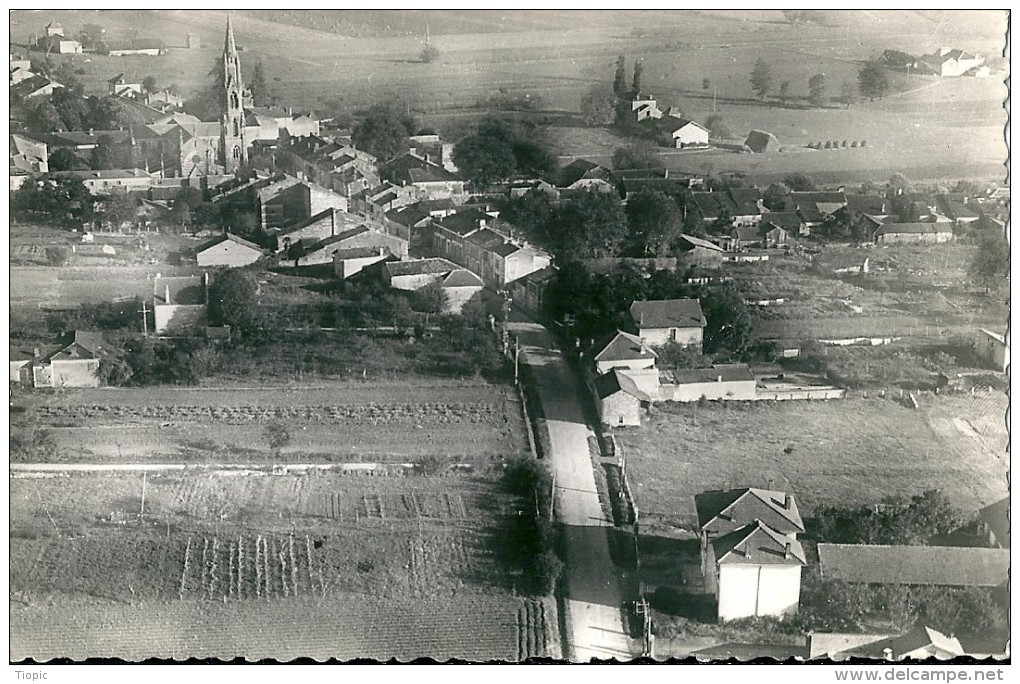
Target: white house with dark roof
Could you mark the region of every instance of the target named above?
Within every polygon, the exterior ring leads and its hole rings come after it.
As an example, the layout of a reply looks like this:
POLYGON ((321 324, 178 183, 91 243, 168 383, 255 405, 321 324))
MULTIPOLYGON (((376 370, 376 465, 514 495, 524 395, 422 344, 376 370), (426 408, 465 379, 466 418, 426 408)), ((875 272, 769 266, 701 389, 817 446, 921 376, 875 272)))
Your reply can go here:
POLYGON ((466 302, 479 293, 484 287, 484 282, 475 274, 446 259, 440 258, 427 258, 423 259, 385 262, 382 268, 383 278, 387 285, 396 289, 416 291, 432 284, 438 284, 447 295, 446 313, 459 313, 466 302))
POLYGON ((55 343, 45 348, 35 347, 28 349, 12 347, 10 351, 10 381, 31 387, 98 387, 100 383, 98 372, 102 357, 106 350, 102 334, 97 332, 75 331, 61 336, 55 343))
POLYGON ((759 519, 740 528, 716 538, 707 545, 708 585, 712 587, 718 603, 717 619, 723 621, 752 617, 781 617, 797 613, 799 605, 801 570, 808 562, 801 542, 775 530, 759 519))
POLYGON ((188 334, 205 327, 208 321, 208 293, 210 282, 208 274, 197 276, 164 277, 157 275, 154 279, 153 311, 155 332, 159 334, 188 334))
POLYGON ((593 356, 596 370, 600 375, 614 369, 640 370, 647 369, 654 369, 657 356, 656 352, 638 336, 618 330, 611 338, 607 340, 593 356))
POLYGON ((674 147, 678 149, 705 148, 709 147, 709 139, 710 131, 704 126, 690 119, 667 116, 659 120, 657 124, 662 131, 668 135, 672 141, 674 147))
POLYGON ((756 399, 756 380, 747 364, 714 364, 708 368, 670 369, 660 370, 658 374, 658 397, 660 401, 694 402, 703 399, 718 401, 752 401, 756 399))
POLYGON ((618 369, 614 369, 594 378, 593 387, 597 402, 597 410, 602 424, 613 427, 640 426, 641 411, 650 403, 652 398, 638 387, 634 380, 626 373, 618 369))
POLYGON ((980 329, 976 342, 976 350, 996 371, 1006 373, 1010 364, 1010 351, 1005 336, 986 329, 980 329))
POLYGON ((682 345, 695 347, 700 351, 702 347, 703 333, 706 321, 698 299, 674 299, 668 300, 634 301, 631 305, 629 311, 640 338, 649 345, 657 346, 670 342, 676 342, 682 345))

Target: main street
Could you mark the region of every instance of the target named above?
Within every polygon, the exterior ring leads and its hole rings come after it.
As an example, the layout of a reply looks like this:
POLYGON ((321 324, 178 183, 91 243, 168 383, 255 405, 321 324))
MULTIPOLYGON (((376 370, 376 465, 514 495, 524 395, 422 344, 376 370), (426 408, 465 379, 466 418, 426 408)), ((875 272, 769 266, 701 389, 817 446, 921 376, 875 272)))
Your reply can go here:
POLYGON ((509 334, 516 335, 521 347, 521 362, 529 367, 534 378, 548 427, 551 448, 546 457, 555 478, 555 509, 563 540, 565 571, 563 586, 563 608, 566 626, 567 653, 572 662, 587 662, 593 658, 627 660, 640 654, 640 644, 626 633, 622 611, 623 599, 618 573, 609 552, 609 533, 613 525, 606 517, 599 500, 588 444, 589 429, 586 422, 576 377, 550 333, 539 324, 528 322, 512 322, 507 325, 509 334))

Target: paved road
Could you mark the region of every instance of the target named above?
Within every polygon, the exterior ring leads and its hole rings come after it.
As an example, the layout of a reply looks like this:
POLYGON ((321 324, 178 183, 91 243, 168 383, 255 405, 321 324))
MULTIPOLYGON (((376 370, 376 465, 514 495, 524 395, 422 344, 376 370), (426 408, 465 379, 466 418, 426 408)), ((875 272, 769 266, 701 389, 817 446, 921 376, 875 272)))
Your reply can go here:
POLYGON ((603 512, 598 497, 588 446, 588 431, 579 395, 576 377, 549 333, 539 324, 515 322, 508 325, 512 333, 517 334, 521 344, 522 362, 532 369, 548 425, 551 444, 550 466, 556 477, 555 508, 564 538, 565 564, 565 587, 564 606, 569 658, 575 662, 586 662, 593 658, 629 659, 640 654, 640 647, 625 633, 621 609, 622 599, 618 575, 609 553, 608 535, 612 525, 603 512))

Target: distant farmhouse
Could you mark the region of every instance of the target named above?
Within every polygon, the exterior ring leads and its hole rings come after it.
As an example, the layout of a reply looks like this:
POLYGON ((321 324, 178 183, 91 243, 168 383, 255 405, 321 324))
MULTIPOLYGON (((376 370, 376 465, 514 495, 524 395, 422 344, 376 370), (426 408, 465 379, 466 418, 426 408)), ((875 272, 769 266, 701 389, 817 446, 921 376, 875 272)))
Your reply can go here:
POLYGON ((56 343, 45 348, 34 347, 30 350, 12 347, 10 351, 10 382, 29 387, 97 387, 100 383, 98 372, 105 346, 101 333, 75 331, 61 337, 56 343))

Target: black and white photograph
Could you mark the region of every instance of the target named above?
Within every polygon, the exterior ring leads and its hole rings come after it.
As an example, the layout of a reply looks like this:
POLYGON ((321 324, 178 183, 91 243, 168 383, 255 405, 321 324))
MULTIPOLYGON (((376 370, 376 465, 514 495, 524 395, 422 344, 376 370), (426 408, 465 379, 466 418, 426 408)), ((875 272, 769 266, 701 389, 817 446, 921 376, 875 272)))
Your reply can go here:
MULTIPOLYGON (((1002 673, 1010 658, 1010 340, 1009 9, 262 9, 9 10, 9 665, 41 675, 58 664, 293 663, 676 663, 821 665, 789 671, 805 682, 880 666, 890 675, 949 667, 1002 673)), ((719 671, 699 668, 692 681, 711 681, 719 671)))

